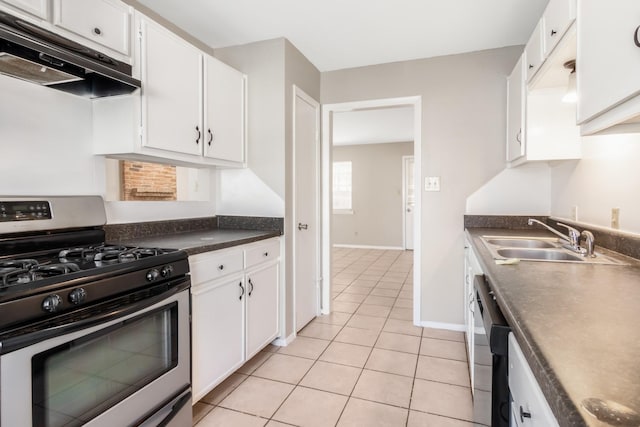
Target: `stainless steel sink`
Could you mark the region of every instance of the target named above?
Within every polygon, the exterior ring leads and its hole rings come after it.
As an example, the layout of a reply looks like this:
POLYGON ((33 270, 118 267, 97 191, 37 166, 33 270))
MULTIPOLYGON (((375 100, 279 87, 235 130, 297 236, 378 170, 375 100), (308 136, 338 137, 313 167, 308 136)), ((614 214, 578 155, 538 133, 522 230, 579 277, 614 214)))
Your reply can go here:
POLYGON ((563 246, 566 242, 554 237, 508 236, 495 236, 485 235, 480 238, 490 252, 494 259, 501 260, 515 258, 525 261, 562 262, 589 264, 612 264, 621 265, 628 264, 624 261, 605 254, 600 251, 595 251, 596 257, 586 257, 568 250, 563 246))
POLYGON ((557 239, 550 240, 548 239, 519 238, 518 238, 493 238, 486 241, 493 245, 505 247, 516 248, 553 248, 558 246, 552 242, 557 242, 557 239))
POLYGON ((530 260, 559 261, 574 261, 583 262, 587 259, 578 255, 574 255, 561 249, 534 249, 512 248, 503 248, 496 251, 499 255, 505 258, 516 258, 530 260))

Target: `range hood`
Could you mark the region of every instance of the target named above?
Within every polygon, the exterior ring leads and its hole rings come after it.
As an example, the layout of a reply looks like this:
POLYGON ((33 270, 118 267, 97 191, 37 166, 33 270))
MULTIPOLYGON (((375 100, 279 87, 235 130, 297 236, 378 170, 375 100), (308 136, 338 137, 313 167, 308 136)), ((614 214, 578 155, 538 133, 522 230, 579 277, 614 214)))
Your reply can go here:
POLYGON ((0 74, 6 75, 53 88, 84 97, 96 98, 130 93, 141 87, 141 82, 131 76, 132 69, 130 65, 114 59, 94 50, 40 28, 26 21, 0 11, 0 74))

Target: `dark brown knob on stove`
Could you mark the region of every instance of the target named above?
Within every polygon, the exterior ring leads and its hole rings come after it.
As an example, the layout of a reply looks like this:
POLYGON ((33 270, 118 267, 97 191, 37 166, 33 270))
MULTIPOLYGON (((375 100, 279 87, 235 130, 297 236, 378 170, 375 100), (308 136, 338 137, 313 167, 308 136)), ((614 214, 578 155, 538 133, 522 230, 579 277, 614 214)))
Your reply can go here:
POLYGON ((160 271, 161 276, 164 278, 169 277, 173 272, 173 266, 171 265, 167 265, 163 267, 162 267, 160 271))
POLYGON ((85 289, 83 288, 79 288, 72 290, 69 294, 69 300, 72 304, 77 305, 78 305, 86 301, 87 293, 85 289))
POLYGON ((50 313, 54 313, 58 311, 63 305, 63 300, 58 294, 53 294, 46 297, 43 301, 42 305, 42 309, 46 312, 50 313))
POLYGON ((146 277, 147 281, 152 282, 158 279, 160 275, 160 273, 155 267, 147 272, 146 277))

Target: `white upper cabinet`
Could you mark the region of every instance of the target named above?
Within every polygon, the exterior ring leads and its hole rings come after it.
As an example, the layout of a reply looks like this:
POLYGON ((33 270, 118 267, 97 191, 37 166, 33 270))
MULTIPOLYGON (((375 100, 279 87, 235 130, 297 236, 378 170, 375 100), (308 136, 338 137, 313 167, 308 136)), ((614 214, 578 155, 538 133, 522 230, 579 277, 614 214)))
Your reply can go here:
POLYGON ((577 53, 578 123, 582 125, 582 134, 592 134, 619 125, 614 131, 639 130, 640 126, 640 68, 640 0, 618 0, 611 2, 592 0, 581 0, 578 6, 578 49, 577 53))
POLYGON ((507 107, 506 158, 507 162, 511 162, 525 154, 524 110, 524 68, 523 64, 525 59, 523 54, 518 61, 510 76, 507 79, 507 107))
POLYGON ((0 0, 0 10, 4 10, 47 31, 54 33, 122 62, 132 64, 132 38, 133 8, 118 0, 0 0))
POLYGON ((127 56, 131 56, 131 14, 130 7, 118 1, 102 0, 53 0, 54 10, 53 23, 57 26, 127 56))
POLYGON ((144 161, 152 161, 190 167, 222 166, 229 167, 243 167, 246 158, 245 127, 246 120, 245 105, 246 76, 207 54, 158 23, 141 14, 135 12, 134 75, 139 77, 142 83, 142 90, 135 96, 93 100, 94 153, 111 157, 144 161))
POLYGON ((206 130, 204 150, 204 155, 208 157, 242 163, 244 159, 245 109, 245 76, 241 73, 218 60, 207 55, 204 63, 205 85, 204 126, 206 130))
POLYGON ((524 69, 521 74, 517 67, 508 79, 507 138, 507 161, 511 167, 531 162, 577 159, 581 158, 581 146, 580 131, 575 120, 576 108, 574 103, 562 102, 568 90, 570 70, 564 65, 576 59, 576 36, 574 12, 575 0, 550 0, 543 17, 536 27, 526 46, 524 57, 524 69), (521 75, 520 87, 517 79, 521 75))
POLYGON ((202 86, 202 55, 199 50, 176 35, 153 21, 140 16, 141 51, 142 117, 143 146, 197 156, 201 155, 204 137, 201 120, 202 86))
POLYGON ((544 45, 543 49, 545 58, 548 57, 568 29, 576 18, 576 0, 550 0, 544 13, 541 21, 543 25, 544 45))
POLYGON ((15 8, 34 16, 42 19, 47 20, 49 16, 49 0, 1 0, 0 4, 4 3, 15 8))
POLYGON ((542 21, 539 21, 525 48, 526 68, 526 80, 530 81, 542 64, 544 59, 543 57, 542 28, 542 21))

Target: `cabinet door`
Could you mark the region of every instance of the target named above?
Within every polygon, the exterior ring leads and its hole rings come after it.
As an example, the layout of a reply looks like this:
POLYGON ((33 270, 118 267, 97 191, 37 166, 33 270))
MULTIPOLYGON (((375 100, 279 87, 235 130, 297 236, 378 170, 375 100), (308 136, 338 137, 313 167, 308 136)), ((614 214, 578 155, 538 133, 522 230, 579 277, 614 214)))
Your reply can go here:
POLYGON ((517 159, 525 154, 525 138, 523 114, 524 84, 523 59, 521 56, 507 81, 507 140, 506 145, 507 161, 511 161, 517 159))
POLYGON ((542 34, 542 21, 539 22, 529 40, 526 46, 525 52, 526 64, 526 79, 528 83, 540 67, 543 61, 542 34))
POLYGON ((577 12, 578 49, 577 53, 578 123, 582 123, 602 113, 640 91, 640 80, 638 76, 640 69, 640 2, 636 0, 617 0, 613 3, 596 0, 581 0, 577 12))
POLYGON ((473 370, 474 362, 474 354, 473 350, 474 346, 474 302, 473 279, 473 269, 470 257, 472 256, 470 245, 466 243, 465 247, 464 278, 465 305, 464 310, 465 314, 466 334, 466 340, 470 378, 471 382, 471 390, 473 391, 473 385, 474 374, 473 370))
POLYGON ((202 56, 200 51, 193 46, 146 17, 140 17, 141 41, 141 62, 143 133, 143 144, 147 147, 195 155, 201 155, 204 135, 201 121, 202 67, 202 56))
POLYGON ((246 277, 247 297, 247 323, 246 358, 248 360, 270 342, 277 337, 279 330, 278 326, 279 310, 278 264, 273 264, 261 269, 248 273, 246 277))
POLYGON ((4 3, 14 7, 27 13, 42 19, 47 20, 49 15, 49 0, 2 0, 1 4, 4 3))
POLYGON ((558 423, 545 397, 528 364, 520 347, 517 342, 513 333, 509 333, 509 359, 508 374, 509 388, 511 396, 511 407, 512 417, 511 421, 517 426, 528 427, 557 427, 558 423))
POLYGON ((245 82, 243 74, 214 58, 207 56, 205 60, 206 89, 205 94, 205 112, 206 142, 204 154, 208 157, 225 160, 239 162, 244 162, 244 92, 245 82))
POLYGON ((544 13, 542 19, 544 30, 543 29, 544 39, 544 58, 548 57, 550 53, 558 43, 575 18, 576 0, 550 0, 544 13))
POLYGON ((131 10, 129 6, 118 1, 108 0, 54 0, 54 25, 72 32, 82 37, 95 42, 128 56, 131 54, 131 10))
POLYGON ((218 282, 210 282, 192 289, 192 371, 194 402, 199 400, 230 374, 242 365, 244 361, 245 298, 247 298, 241 275, 218 282))

